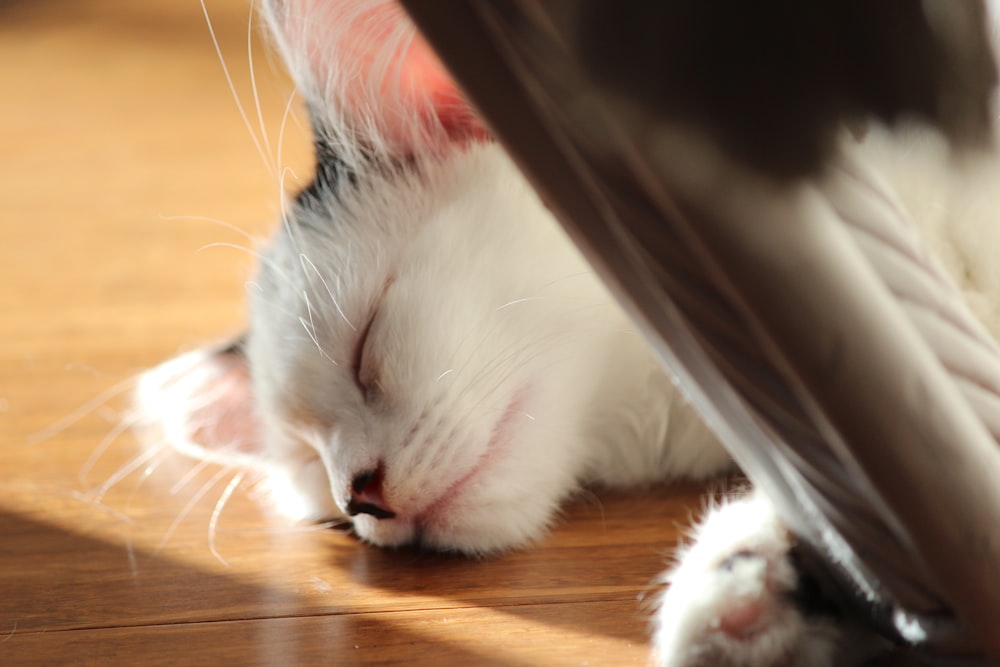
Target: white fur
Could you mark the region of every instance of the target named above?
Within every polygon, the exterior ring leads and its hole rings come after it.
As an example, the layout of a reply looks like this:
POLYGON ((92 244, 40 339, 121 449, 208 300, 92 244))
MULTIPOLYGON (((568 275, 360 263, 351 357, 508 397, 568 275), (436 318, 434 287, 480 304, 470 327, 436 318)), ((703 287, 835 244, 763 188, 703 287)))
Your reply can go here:
MULTIPOLYGON (((198 456, 256 468, 268 474, 276 505, 297 517, 324 518, 345 511, 353 477, 380 466, 384 501, 396 518, 354 517, 357 534, 376 545, 409 543, 479 554, 520 546, 542 535, 563 500, 586 482, 631 485, 683 476, 703 478, 727 468, 729 458, 682 399, 627 319, 498 145, 458 140, 440 118, 436 100, 412 88, 393 60, 413 48, 414 30, 386 2, 274 0, 264 7, 278 44, 309 106, 317 135, 329 143, 355 180, 344 178, 311 203, 294 203, 262 256, 245 348, 252 381, 242 415, 228 415, 226 423, 253 424, 255 449, 240 446, 238 457, 194 441, 205 435, 201 422, 219 387, 214 355, 198 351, 153 370, 140 386, 140 407, 176 446, 198 456), (374 61, 354 48, 357 22, 385 43, 374 61), (371 320, 361 368, 354 368, 359 340, 371 320), (358 373, 366 374, 369 392, 359 387, 358 373)), ((783 598, 797 579, 788 557, 789 539, 766 499, 754 498, 728 505, 708 515, 674 571, 657 616, 656 643, 660 664, 672 667, 806 665, 832 665, 839 630, 827 621, 806 618, 783 598), (719 631, 719 619, 747 600, 763 606, 759 632, 737 640, 719 631), (755 555, 720 571, 719 562, 743 549, 755 555)), ((915 213, 942 212, 917 218, 994 333, 1000 325, 1000 275, 992 251, 999 241, 993 206, 971 197, 929 200, 941 191, 936 172, 892 156, 875 136, 865 148, 897 178, 915 213)))
POLYGON ((292 424, 313 434, 306 440, 325 463, 341 511, 352 476, 381 461, 386 469, 386 501, 399 516, 391 521, 357 517, 357 532, 374 543, 388 545, 410 541, 419 533, 426 545, 480 552, 519 545, 540 535, 561 500, 585 481, 628 485, 684 475, 707 476, 727 466, 727 457, 687 408, 636 332, 501 150, 492 144, 475 145, 400 174, 372 175, 361 188, 341 193, 322 210, 293 209, 290 228, 265 251, 247 346, 266 443, 276 447, 292 424), (368 405, 355 384, 350 360, 361 329, 377 310, 364 358, 378 367, 381 398, 368 405), (479 466, 488 466, 471 481, 456 485, 479 466), (502 438, 493 438, 502 420, 502 438), (312 330, 306 336, 299 318, 312 330))

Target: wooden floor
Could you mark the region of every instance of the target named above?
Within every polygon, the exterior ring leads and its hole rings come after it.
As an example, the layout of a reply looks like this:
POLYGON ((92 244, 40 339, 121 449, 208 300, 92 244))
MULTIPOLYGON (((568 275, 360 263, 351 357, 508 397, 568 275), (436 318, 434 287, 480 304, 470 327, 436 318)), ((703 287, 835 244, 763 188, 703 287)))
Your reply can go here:
POLYGON ((628 495, 598 493, 570 506, 561 525, 537 548, 486 562, 373 549, 341 533, 286 523, 261 511, 248 484, 232 487, 233 474, 180 461, 144 460, 130 433, 119 431, 130 376, 183 349, 225 337, 241 329, 244 284, 252 264, 242 232, 265 235, 278 210, 282 178, 289 189, 308 177, 309 152, 302 126, 290 121, 278 157, 279 131, 290 88, 259 44, 254 52, 266 139, 259 128, 248 75, 246 0, 209 0, 208 5, 228 65, 266 158, 261 158, 232 98, 197 0, 0 0, 0 579, 0 665, 176 664, 639 665, 647 663, 647 621, 640 600, 676 543, 677 529, 700 504, 699 489, 691 487, 628 495))

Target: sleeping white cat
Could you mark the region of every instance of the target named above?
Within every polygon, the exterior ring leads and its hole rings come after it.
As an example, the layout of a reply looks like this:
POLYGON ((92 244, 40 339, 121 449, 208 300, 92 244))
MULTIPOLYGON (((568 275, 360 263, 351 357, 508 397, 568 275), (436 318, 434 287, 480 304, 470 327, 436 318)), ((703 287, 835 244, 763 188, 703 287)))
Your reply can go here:
MULTIPOLYGON (((263 11, 311 115, 318 155, 315 181, 295 197, 261 257, 245 336, 228 347, 191 352, 145 374, 138 391, 139 408, 173 446, 203 458, 254 468, 266 476, 276 506, 296 518, 321 519, 347 515, 360 538, 382 547, 409 544, 481 555, 522 546, 544 533, 562 500, 587 483, 624 486, 681 477, 704 479, 730 468, 729 457, 690 409, 629 321, 515 167, 476 119, 397 6, 374 1, 271 0, 263 11)), ((793 598, 801 583, 788 553, 792 543, 765 500, 756 499, 727 508, 707 520, 700 540, 675 572, 657 623, 660 662, 675 667, 723 665, 833 664, 841 630, 825 611, 806 610, 793 598)))
POLYGON ((269 472, 280 504, 306 519, 348 514, 362 539, 384 546, 410 544, 479 554, 520 546, 542 534, 561 500, 587 482, 625 486, 682 476, 704 478, 730 467, 728 456, 689 410, 636 331, 500 147, 487 138, 470 113, 455 112, 456 99, 411 90, 435 63, 420 44, 406 46, 413 35, 398 8, 384 3, 293 3, 268 4, 267 15, 310 111, 319 157, 315 181, 296 197, 263 253, 251 299, 249 328, 240 344, 224 350, 192 353, 146 376, 139 400, 175 434, 210 457, 234 443, 231 455, 269 472))

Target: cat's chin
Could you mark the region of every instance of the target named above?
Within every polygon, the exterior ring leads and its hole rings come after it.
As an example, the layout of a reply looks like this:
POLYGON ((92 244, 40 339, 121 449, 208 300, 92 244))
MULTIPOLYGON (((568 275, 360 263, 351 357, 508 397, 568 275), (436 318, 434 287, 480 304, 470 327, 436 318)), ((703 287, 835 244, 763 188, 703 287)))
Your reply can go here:
POLYGON ((365 542, 384 548, 413 547, 425 550, 464 554, 470 556, 488 556, 523 547, 535 540, 548 527, 546 522, 504 524, 494 522, 485 510, 480 512, 464 512, 452 515, 439 515, 430 520, 397 518, 380 520, 367 516, 355 517, 353 521, 355 532, 365 542))
POLYGON ((416 522, 404 518, 380 519, 360 514, 352 519, 354 531, 360 539, 376 546, 389 548, 414 546, 418 546, 419 527, 416 522))
POLYGON ((414 546, 435 551, 459 552, 478 556, 519 548, 537 538, 545 529, 559 495, 538 490, 549 488, 545 477, 531 481, 531 471, 523 470, 524 449, 531 450, 537 446, 537 434, 530 434, 535 420, 526 413, 530 403, 530 387, 525 385, 512 392, 506 406, 489 430, 489 437, 476 461, 469 469, 442 485, 435 494, 429 493, 427 486, 418 489, 427 497, 423 502, 396 504, 389 500, 394 517, 381 519, 368 515, 359 515, 353 518, 356 533, 364 540, 380 547, 414 546), (509 479, 518 480, 522 483, 497 483, 509 479))
POLYGON ((548 527, 550 513, 534 504, 524 512, 512 512, 509 506, 472 494, 454 495, 430 507, 424 512, 413 517, 398 516, 388 519, 377 519, 371 516, 360 515, 353 518, 355 532, 362 540, 380 547, 413 547, 431 551, 460 553, 471 556, 487 556, 524 547, 537 539, 548 527))

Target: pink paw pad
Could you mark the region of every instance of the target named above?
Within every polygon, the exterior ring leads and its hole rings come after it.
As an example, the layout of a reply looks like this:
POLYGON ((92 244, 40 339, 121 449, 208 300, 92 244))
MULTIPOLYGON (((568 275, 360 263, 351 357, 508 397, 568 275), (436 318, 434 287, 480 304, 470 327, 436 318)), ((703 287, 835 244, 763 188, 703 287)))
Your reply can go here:
POLYGON ((724 611, 718 619, 719 630, 732 638, 737 640, 750 638, 760 630, 765 622, 768 606, 765 601, 758 599, 746 601, 739 601, 724 611))

